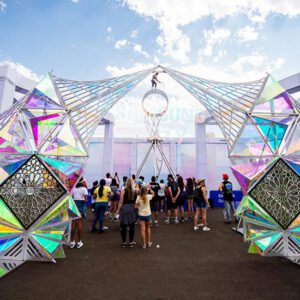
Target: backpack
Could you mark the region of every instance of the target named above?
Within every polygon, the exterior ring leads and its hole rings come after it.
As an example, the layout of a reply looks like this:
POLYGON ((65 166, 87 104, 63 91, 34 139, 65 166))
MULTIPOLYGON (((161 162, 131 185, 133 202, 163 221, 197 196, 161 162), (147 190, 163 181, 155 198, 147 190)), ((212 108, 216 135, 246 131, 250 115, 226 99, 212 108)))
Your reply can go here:
POLYGON ((228 201, 232 201, 233 199, 233 194, 232 183, 228 181, 224 181, 223 184, 223 199, 228 201))

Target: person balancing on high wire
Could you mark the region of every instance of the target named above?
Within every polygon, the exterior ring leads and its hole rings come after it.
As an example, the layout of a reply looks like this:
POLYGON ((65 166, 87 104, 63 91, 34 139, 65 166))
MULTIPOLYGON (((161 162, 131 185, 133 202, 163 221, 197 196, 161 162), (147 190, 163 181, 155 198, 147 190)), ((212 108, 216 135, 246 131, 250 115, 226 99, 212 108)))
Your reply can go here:
POLYGON ((159 81, 157 77, 159 73, 163 72, 164 73, 166 72, 164 71, 160 71, 162 72, 156 71, 155 71, 153 75, 151 80, 152 88, 152 89, 155 88, 156 90, 157 86, 157 83, 161 83, 163 82, 159 81))

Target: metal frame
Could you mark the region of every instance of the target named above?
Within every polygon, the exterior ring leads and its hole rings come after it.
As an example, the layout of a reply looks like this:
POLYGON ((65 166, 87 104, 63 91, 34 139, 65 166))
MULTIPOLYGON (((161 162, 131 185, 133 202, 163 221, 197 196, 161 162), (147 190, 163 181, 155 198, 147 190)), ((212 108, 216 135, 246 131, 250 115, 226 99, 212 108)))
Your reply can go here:
MULTIPOLYGON (((226 140, 229 156, 233 164, 237 158, 257 161, 259 159, 274 157, 275 161, 270 164, 266 164, 266 171, 271 169, 276 163, 276 159, 291 159, 298 163, 300 162, 300 149, 295 153, 286 155, 287 150, 299 130, 300 114, 300 106, 294 99, 290 99, 293 106, 293 113, 287 115, 293 119, 283 136, 284 144, 278 146, 278 150, 272 155, 264 155, 262 151, 260 155, 232 155, 232 149, 235 147, 249 119, 267 146, 268 141, 261 131, 252 119, 252 113, 260 98, 271 75, 265 77, 255 81, 243 83, 226 83, 209 80, 186 74, 161 66, 99 81, 77 81, 60 78, 50 73, 44 78, 50 86, 51 91, 60 102, 56 105, 61 106, 62 117, 60 121, 52 127, 37 147, 34 142, 34 137, 29 119, 25 116, 27 100, 38 86, 30 91, 10 108, 0 115, 0 128, 1 132, 14 116, 20 127, 22 137, 27 143, 26 147, 27 154, 19 152, 12 146, 13 140, 7 140, 7 146, 0 144, 0 156, 11 155, 15 157, 20 157, 20 161, 27 155, 29 160, 31 155, 51 157, 63 162, 66 158, 83 159, 79 163, 83 168, 88 157, 88 144, 99 122, 111 107, 154 71, 159 68, 170 76, 196 98, 208 110, 219 126, 226 140), (64 125, 68 118, 86 154, 81 156, 67 150, 63 153, 57 153, 51 156, 43 152, 43 148, 46 143, 54 143, 60 131, 60 126, 64 125)), ((141 170, 152 149, 159 152, 169 171, 175 175, 163 151, 162 142, 157 136, 152 136, 151 143, 140 169, 141 170)), ((55 244, 51 255, 36 241, 31 241, 45 256, 40 259, 54 261, 56 253, 60 251, 66 235, 64 231, 58 244, 55 244)), ((18 259, 28 260, 32 258, 20 254, 30 247, 28 237, 35 222, 27 229, 22 229, 21 239, 23 239, 22 246, 22 252, 18 247, 17 253, 18 259)), ((285 256, 295 263, 300 262, 300 251, 293 254, 291 252, 277 253, 272 242, 266 249, 272 249, 272 255, 285 256)), ((278 225, 277 231, 281 236, 285 249, 292 239, 292 225, 285 230, 278 225)), ((40 218, 55 210, 64 200, 69 201, 63 213, 72 208, 76 210, 75 203, 68 199, 61 197, 52 208, 47 209, 40 218)), ((260 219, 253 222, 258 222, 268 216, 260 211, 247 207, 247 203, 239 209, 242 220, 246 210, 252 210, 253 215, 257 215, 260 219)), ((19 243, 11 245, 0 253, 0 264, 9 257, 5 254, 13 249, 19 243)), ((58 223, 66 226, 74 219, 80 216, 79 211, 72 211, 74 215, 58 223)), ((45 108, 41 102, 40 107, 46 115, 51 113, 51 108, 45 108)), ((45 91, 43 102, 52 96, 45 91)), ((252 179, 251 188, 260 180, 252 179)), ((270 253, 261 249, 260 254, 265 255, 270 253)), ((158 130, 159 121, 153 124, 158 130)), ((6 237, 2 235, 0 241, 4 241, 6 237)), ((50 243, 56 238, 49 237, 50 243)), ((246 169, 242 176, 247 177, 246 169)), ((12 170, 6 177, 12 176, 12 170)), ((58 181, 63 182, 53 174, 58 181)), ((8 219, 4 224, 10 224, 8 219)), ((61 172, 59 165, 56 169, 61 172)), ((285 115, 278 113, 278 117, 285 115)), ((250 221, 245 218, 244 223, 250 221)), ((7 240, 12 236, 8 234, 7 240)), ((6 269, 11 271, 11 266, 6 269)), ((300 211, 297 217, 300 218, 300 211)), ((268 113, 272 115, 272 110, 268 113)), ((14 159, 12 164, 16 163, 14 159)))

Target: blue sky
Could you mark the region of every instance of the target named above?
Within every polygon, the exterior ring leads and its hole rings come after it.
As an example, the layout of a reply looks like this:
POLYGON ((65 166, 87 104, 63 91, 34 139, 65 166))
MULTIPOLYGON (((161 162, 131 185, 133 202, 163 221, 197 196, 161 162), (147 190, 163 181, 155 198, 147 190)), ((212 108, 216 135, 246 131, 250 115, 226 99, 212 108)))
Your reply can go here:
MULTIPOLYGON (((159 64, 165 65, 204 77, 224 81, 235 81, 255 79, 262 77, 266 71, 271 72, 278 80, 299 71, 300 27, 300 0, 294 0, 233 0, 229 1, 217 0, 135 0, 113 1, 85 0, 0 0, 0 64, 9 64, 35 79, 53 69, 55 74, 62 77, 81 80, 95 80, 117 75, 159 64)), ((186 92, 170 84, 169 93, 175 107, 181 98, 190 99, 186 92)), ((194 112, 203 109, 199 105, 194 112)), ((190 135, 193 129, 187 129, 190 135)))

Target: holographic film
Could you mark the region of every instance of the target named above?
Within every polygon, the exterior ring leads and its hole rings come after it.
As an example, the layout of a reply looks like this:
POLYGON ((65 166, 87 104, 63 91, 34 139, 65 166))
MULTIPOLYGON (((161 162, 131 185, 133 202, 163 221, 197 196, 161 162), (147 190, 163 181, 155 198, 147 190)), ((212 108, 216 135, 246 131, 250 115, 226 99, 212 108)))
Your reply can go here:
POLYGON ((0 278, 27 260, 53 261, 57 258, 65 257, 62 245, 65 241, 66 234, 70 229, 70 222, 81 217, 79 212, 72 198, 69 193, 82 175, 88 158, 87 148, 88 143, 101 119, 108 112, 109 108, 153 71, 152 69, 105 80, 90 82, 81 82, 62 79, 49 74, 42 79, 33 90, 9 109, 0 115, 0 278))
POLYGON ((18 170, 0 185, 0 194, 2 199, 7 205, 25 228, 26 229, 55 202, 66 192, 65 188, 59 183, 53 175, 40 161, 34 154, 30 159, 23 164, 18 170))
MULTIPOLYGON (((122 76, 96 81, 80 81, 68 80, 49 74, 42 79, 33 90, 6 111, 0 115, 0 276, 7 274, 10 270, 27 260, 41 260, 54 261, 55 258, 64 257, 62 245, 69 222, 81 216, 69 193, 83 173, 88 156, 88 143, 101 119, 113 105, 156 69, 154 68, 122 76), (11 261, 10 268, 3 268, 3 261, 11 261)), ((249 252, 272 256, 283 256, 298 264, 300 260, 299 230, 300 226, 299 192, 300 138, 299 107, 295 101, 271 75, 255 81, 235 84, 212 81, 182 73, 169 68, 160 67, 186 89, 199 101, 204 105, 219 125, 227 142, 233 172, 240 183, 245 196, 237 210, 237 215, 243 219, 244 238, 251 242, 249 252)))
POLYGON ((300 205, 300 124, 298 107, 296 102, 272 76, 268 75, 263 79, 247 83, 233 84, 211 81, 186 74, 167 68, 163 68, 166 72, 201 102, 215 119, 224 134, 228 147, 229 157, 232 163, 231 169, 241 186, 244 196, 236 212, 243 221, 244 240, 251 241, 249 252, 267 256, 283 256, 298 264, 300 263, 300 241, 299 237, 300 205))

